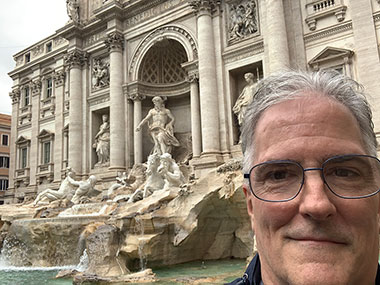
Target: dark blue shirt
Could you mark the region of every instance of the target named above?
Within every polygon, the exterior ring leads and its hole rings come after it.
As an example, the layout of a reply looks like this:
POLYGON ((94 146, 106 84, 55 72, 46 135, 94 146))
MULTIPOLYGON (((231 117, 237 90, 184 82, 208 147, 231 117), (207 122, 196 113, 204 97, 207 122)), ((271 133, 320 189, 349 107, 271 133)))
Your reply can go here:
MULTIPOLYGON (((235 280, 228 284, 231 285, 260 285, 264 283, 262 283, 261 274, 261 269, 260 260, 258 255, 257 253, 250 263, 242 277, 235 280)), ((378 265, 377 276, 376 275, 375 285, 380 285, 380 265, 378 265)))

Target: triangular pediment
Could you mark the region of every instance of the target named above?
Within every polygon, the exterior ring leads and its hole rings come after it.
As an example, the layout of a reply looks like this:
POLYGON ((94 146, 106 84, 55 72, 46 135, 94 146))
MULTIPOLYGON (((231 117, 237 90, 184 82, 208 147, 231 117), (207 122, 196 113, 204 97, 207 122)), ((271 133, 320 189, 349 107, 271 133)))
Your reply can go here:
POLYGON ((39 138, 51 137, 54 136, 54 133, 51 132, 45 129, 42 129, 39 134, 38 137, 39 138))
POLYGON ((325 47, 322 51, 317 54, 314 58, 309 61, 309 65, 312 65, 317 64, 323 62, 330 61, 330 60, 339 58, 343 59, 347 57, 349 58, 353 56, 353 51, 351 50, 341 48, 329 47, 325 47))
POLYGON ((18 144, 29 143, 30 141, 30 139, 25 138, 27 137, 21 136, 16 140, 17 141, 14 143, 18 144))

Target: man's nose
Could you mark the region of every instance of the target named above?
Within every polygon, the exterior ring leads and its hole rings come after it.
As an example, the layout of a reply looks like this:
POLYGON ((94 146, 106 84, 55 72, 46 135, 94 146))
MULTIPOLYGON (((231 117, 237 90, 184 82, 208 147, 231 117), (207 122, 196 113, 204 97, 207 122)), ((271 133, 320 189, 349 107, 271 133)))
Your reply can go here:
POLYGON ((305 180, 302 189, 300 193, 300 200, 299 211, 302 215, 307 216, 316 220, 323 220, 327 219, 332 216, 336 212, 336 208, 333 202, 334 197, 330 190, 327 187, 323 180, 320 168, 310 168, 305 170, 305 180))

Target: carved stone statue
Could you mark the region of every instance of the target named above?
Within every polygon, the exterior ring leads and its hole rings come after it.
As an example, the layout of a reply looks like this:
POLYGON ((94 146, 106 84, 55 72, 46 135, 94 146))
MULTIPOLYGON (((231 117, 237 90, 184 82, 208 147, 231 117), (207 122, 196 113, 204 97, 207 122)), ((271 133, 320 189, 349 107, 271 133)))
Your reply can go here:
POLYGON ((158 173, 158 169, 160 165, 160 155, 156 153, 153 154, 152 154, 148 157, 147 166, 147 171, 146 173, 147 179, 146 183, 144 187, 143 198, 147 197, 153 193, 154 191, 163 189, 165 183, 164 179, 162 175, 158 173))
POLYGON ((112 195, 114 191, 121 187, 126 186, 127 184, 127 177, 126 172, 118 172, 118 174, 116 178, 117 182, 111 185, 108 190, 107 193, 107 195, 108 197, 112 195))
POLYGON ((246 111, 247 106, 251 101, 252 100, 255 93, 256 83, 254 80, 254 76, 253 73, 247 73, 244 75, 245 81, 246 79, 247 84, 242 91, 235 103, 235 104, 232 109, 236 116, 237 116, 240 127, 244 119, 244 115, 246 111))
POLYGON ((66 3, 67 13, 70 19, 75 23, 79 23, 80 18, 79 17, 79 5, 78 0, 66 0, 66 3))
POLYGON ((230 26, 229 31, 230 35, 230 39, 236 39, 245 37, 250 35, 254 33, 258 30, 257 24, 256 11, 256 2, 249 0, 250 1, 244 0, 246 1, 241 1, 239 5, 234 4, 230 6, 230 26))
POLYGON ((96 164, 95 163, 95 167, 107 166, 109 165, 110 153, 110 125, 108 119, 108 115, 104 114, 103 113, 102 118, 103 123, 100 125, 98 133, 95 136, 95 141, 93 145, 93 148, 95 148, 97 154, 98 160, 96 164))
POLYGON ((158 173, 161 174, 165 182, 164 185, 163 189, 166 190, 170 188, 171 187, 178 187, 185 182, 185 179, 179 167, 169 153, 164 153, 164 154, 160 156, 160 165, 158 169, 158 173))
POLYGON ((110 76, 109 71, 109 63, 105 63, 100 59, 99 58, 94 60, 94 62, 92 72, 93 77, 92 78, 92 88, 97 89, 105 87, 109 85, 110 76))
POLYGON ((75 175, 73 170, 71 168, 67 168, 66 171, 66 177, 62 182, 58 190, 47 189, 41 192, 36 198, 33 203, 34 206, 41 205, 45 205, 56 200, 63 199, 70 196, 74 195, 75 189, 75 185, 70 182, 73 176, 75 175))
POLYGON ((152 139, 154 144, 153 150, 150 152, 153 154, 159 154, 170 153, 173 146, 179 146, 179 142, 174 136, 174 123, 175 119, 170 110, 165 108, 164 101, 161 97, 157 96, 152 99, 154 106, 154 108, 149 111, 147 116, 143 119, 137 127, 135 131, 140 131, 141 127, 145 124, 147 124, 152 139))
POLYGON ((76 190, 74 195, 71 200, 74 204, 78 204, 79 203, 81 198, 88 195, 94 188, 95 185, 97 181, 96 177, 93 175, 92 175, 85 181, 76 181, 73 179, 69 177, 69 182, 73 185, 79 188, 76 189, 76 190))

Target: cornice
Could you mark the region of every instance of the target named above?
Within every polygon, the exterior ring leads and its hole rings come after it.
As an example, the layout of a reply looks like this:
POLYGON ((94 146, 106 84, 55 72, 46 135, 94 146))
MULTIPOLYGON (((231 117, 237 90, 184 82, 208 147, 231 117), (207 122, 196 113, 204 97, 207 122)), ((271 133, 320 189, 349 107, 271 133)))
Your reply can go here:
POLYGON ((349 22, 326 29, 316 32, 310 33, 305 35, 304 38, 305 43, 308 43, 325 37, 337 34, 350 30, 352 30, 352 21, 349 21, 349 22))

